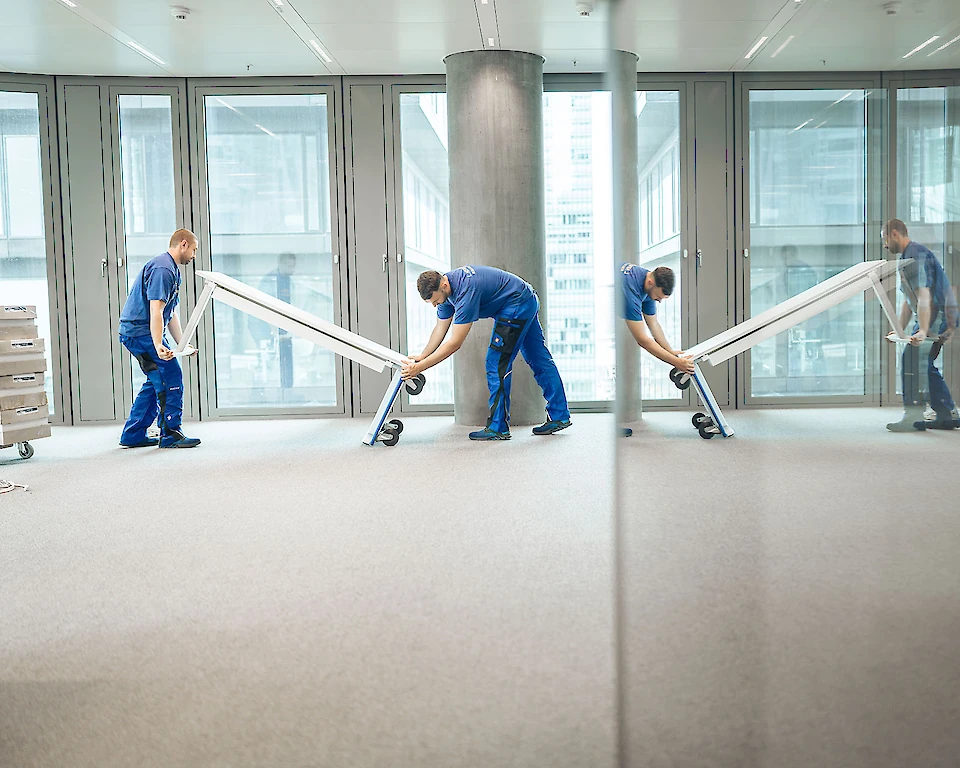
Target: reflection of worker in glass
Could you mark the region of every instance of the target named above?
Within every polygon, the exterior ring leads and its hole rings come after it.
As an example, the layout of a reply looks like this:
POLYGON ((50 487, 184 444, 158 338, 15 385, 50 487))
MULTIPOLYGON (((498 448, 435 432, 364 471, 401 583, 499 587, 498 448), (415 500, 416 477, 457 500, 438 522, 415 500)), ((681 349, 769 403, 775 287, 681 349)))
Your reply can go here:
MULTIPOLYGON (((281 388, 289 388, 293 386, 293 361, 292 336, 283 329, 273 328, 263 321, 251 316, 249 322, 249 331, 256 342, 271 341, 275 338, 279 355, 281 388)), ((291 303, 291 278, 296 268, 296 255, 290 252, 285 252, 278 255, 278 267, 265 275, 259 286, 260 290, 286 303, 291 303)))
POLYGON ((902 376, 904 415, 901 421, 887 424, 889 430, 899 432, 928 429, 952 429, 959 426, 952 397, 935 363, 943 347, 952 337, 958 324, 957 302, 942 265, 928 248, 909 239, 906 225, 900 219, 891 219, 884 228, 884 246, 891 253, 909 261, 900 268, 901 282, 904 298, 899 317, 900 325, 905 328, 915 312, 918 320, 913 325, 909 344, 904 345, 902 360, 902 376), (927 392, 923 392, 920 353, 927 352, 927 392), (935 421, 924 422, 924 402, 928 399, 935 413, 935 421))
MULTIPOLYGON (((785 378, 802 375, 805 360, 809 359, 805 342, 818 342, 823 338, 824 328, 829 322, 824 323, 821 319, 819 325, 820 331, 815 338, 809 336, 810 330, 806 328, 794 328, 790 333, 776 336, 776 376, 785 378)), ((778 304, 811 288, 818 283, 816 271, 800 257, 798 247, 788 243, 780 248, 781 275, 778 288, 779 295, 773 303, 778 304)), ((813 359, 814 373, 821 373, 822 362, 814 349, 809 353, 815 355, 813 359)))

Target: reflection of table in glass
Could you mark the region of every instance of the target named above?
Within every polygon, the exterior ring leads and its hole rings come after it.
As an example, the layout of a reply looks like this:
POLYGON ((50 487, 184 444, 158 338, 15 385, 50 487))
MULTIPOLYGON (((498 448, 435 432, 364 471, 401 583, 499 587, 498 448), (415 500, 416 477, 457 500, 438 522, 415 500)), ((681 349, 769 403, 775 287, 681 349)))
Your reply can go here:
MULTIPOLYGON (((204 280, 204 287, 185 327, 177 351, 180 355, 186 350, 207 305, 214 299, 254 316, 268 323, 314 343, 380 373, 387 369, 394 370, 394 375, 363 442, 370 446, 379 441, 389 446, 396 445, 404 426, 398 418, 386 421, 403 384, 400 372, 403 355, 291 305, 224 274, 197 270, 196 274, 204 280)), ((425 380, 422 374, 405 383, 408 394, 415 395, 422 391, 425 380)))
POLYGON ((889 323, 898 337, 905 336, 895 310, 881 283, 881 279, 897 270, 901 261, 876 260, 855 265, 783 302, 687 350, 695 364, 694 374, 685 374, 674 368, 670 373, 670 379, 680 389, 687 389, 692 382, 708 413, 698 413, 692 419, 702 438, 708 439, 719 433, 727 438, 735 433, 727 423, 700 369, 700 364, 707 362, 715 366, 792 327, 843 302, 864 291, 873 290, 878 298, 889 323))

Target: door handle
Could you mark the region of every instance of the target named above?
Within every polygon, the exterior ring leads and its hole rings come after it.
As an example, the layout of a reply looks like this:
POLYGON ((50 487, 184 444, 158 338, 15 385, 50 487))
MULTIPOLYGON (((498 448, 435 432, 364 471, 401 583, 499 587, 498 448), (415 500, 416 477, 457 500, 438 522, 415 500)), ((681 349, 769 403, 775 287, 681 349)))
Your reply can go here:
POLYGON ((744 259, 748 259, 749 257, 749 249, 747 248, 745 248, 743 253, 744 259))
POLYGON ((702 251, 701 249, 697 249, 696 253, 697 263, 698 266, 702 266, 702 251))
POLYGON ((386 272, 388 260, 388 256, 385 254, 383 254, 382 259, 382 272, 386 272))
POLYGON ((108 264, 108 260, 105 256, 101 261, 101 277, 106 277, 106 269, 108 264))

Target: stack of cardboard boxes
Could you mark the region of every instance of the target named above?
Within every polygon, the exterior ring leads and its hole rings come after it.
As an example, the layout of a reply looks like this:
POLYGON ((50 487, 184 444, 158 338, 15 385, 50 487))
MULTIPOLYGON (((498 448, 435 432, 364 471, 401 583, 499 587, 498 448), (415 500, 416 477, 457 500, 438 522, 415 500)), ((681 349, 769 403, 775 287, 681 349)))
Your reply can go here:
MULTIPOLYGON (((46 369, 43 340, 38 337, 36 322, 36 308, 32 306, 0 306, 0 448, 16 444, 26 445, 28 441, 50 436, 48 401, 44 386, 44 373, 46 369)), ((21 447, 21 455, 33 454, 28 445, 26 450, 21 447)))

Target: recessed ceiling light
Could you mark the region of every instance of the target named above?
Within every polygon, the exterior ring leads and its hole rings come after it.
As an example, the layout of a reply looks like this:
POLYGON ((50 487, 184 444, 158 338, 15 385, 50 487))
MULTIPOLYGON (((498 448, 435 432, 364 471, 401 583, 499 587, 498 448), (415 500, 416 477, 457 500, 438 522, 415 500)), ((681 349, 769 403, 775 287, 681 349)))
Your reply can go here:
POLYGON ((485 5, 488 4, 488 0, 481 0, 481 3, 485 5))
POLYGON ((918 52, 930 44, 941 38, 937 35, 931 37, 927 40, 903 56, 902 58, 906 59, 918 52))
POLYGON ((933 55, 941 51, 950 45, 960 40, 960 34, 946 43, 942 45, 930 53, 929 52, 928 57, 933 55))
POLYGON ((330 56, 326 52, 317 42, 316 40, 310 40, 310 45, 314 47, 314 48, 327 63, 330 63, 332 60, 330 56))
POLYGON ((760 49, 760 47, 764 44, 768 38, 767 36, 762 36, 754 45, 745 56, 746 60, 750 58, 760 49))
POLYGON ((488 39, 488 43, 490 47, 495 47, 495 42, 494 38, 490 37, 488 39))
POLYGON ((795 37, 794 35, 791 35, 781 44, 771 56, 771 59, 775 57, 784 50, 795 37))
POLYGON ((161 66, 167 66, 167 63, 145 48, 134 41, 128 41, 126 44, 137 52, 150 59, 161 66))
POLYGON ((61 0, 61 2, 71 8, 73 8, 77 7, 76 3, 75 3, 70 0, 61 0))

